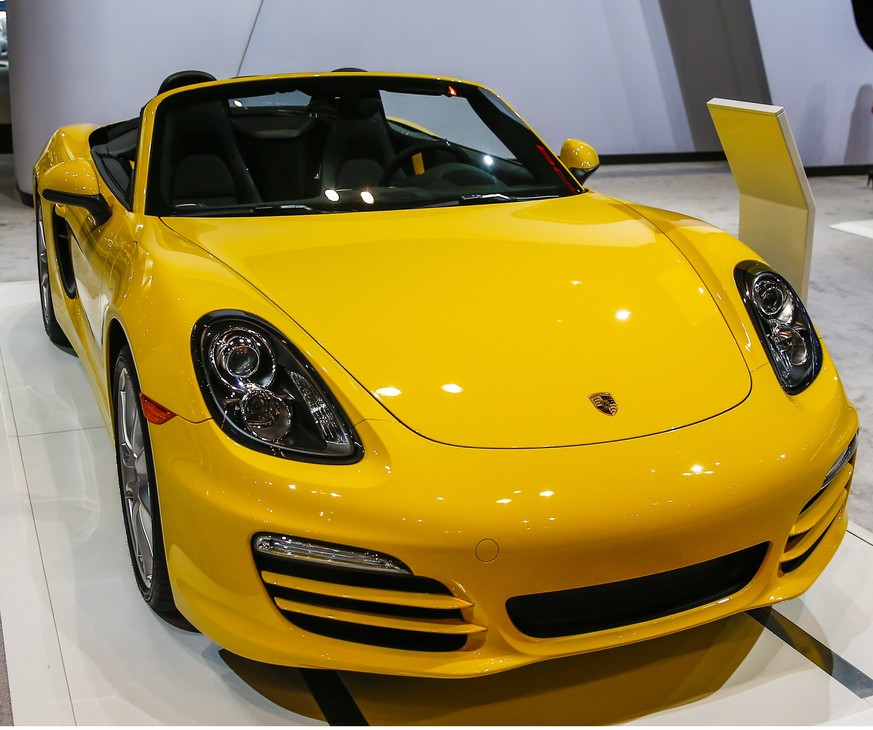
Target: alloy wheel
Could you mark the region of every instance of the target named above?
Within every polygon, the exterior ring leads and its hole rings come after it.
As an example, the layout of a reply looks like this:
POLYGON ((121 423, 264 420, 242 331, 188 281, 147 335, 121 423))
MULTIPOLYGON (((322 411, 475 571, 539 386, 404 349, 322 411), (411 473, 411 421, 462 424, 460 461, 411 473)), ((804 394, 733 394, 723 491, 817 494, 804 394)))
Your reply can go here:
POLYGON ((152 509, 153 501, 152 486, 148 468, 143 419, 140 409, 137 388, 127 367, 123 367, 118 374, 117 389, 117 413, 116 422, 119 469, 126 524, 136 571, 144 592, 148 592, 152 585, 154 560, 154 534, 152 509))

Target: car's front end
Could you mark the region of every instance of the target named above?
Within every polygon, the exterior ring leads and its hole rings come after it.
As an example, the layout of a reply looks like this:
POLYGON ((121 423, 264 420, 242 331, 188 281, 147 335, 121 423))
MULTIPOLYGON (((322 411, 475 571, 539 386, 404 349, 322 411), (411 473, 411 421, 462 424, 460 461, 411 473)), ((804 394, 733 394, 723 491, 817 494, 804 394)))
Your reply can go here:
MULTIPOLYGON (((196 425, 179 418, 152 429, 169 566, 177 605, 198 628, 230 651, 271 663, 443 676, 484 674, 542 659, 610 647, 668 633, 798 595, 820 574, 839 544, 847 524, 845 508, 852 472, 852 446, 857 423, 828 361, 821 378, 806 392, 800 407, 763 383, 739 408, 690 428, 615 443, 551 449, 469 449, 433 443, 389 418, 359 422, 355 428, 367 450, 358 464, 333 466, 289 462, 236 445, 211 420, 196 425)), ((757 372, 755 382, 771 380, 771 373, 757 372)))

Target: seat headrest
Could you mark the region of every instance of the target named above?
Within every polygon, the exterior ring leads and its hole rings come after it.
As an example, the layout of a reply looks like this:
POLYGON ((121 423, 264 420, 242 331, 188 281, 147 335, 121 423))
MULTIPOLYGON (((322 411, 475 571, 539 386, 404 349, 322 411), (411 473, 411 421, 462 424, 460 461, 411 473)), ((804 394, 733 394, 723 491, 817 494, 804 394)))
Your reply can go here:
POLYGON ((207 72, 198 70, 184 70, 173 73, 166 77, 160 86, 158 93, 160 94, 181 87, 211 81, 216 81, 215 77, 207 72))

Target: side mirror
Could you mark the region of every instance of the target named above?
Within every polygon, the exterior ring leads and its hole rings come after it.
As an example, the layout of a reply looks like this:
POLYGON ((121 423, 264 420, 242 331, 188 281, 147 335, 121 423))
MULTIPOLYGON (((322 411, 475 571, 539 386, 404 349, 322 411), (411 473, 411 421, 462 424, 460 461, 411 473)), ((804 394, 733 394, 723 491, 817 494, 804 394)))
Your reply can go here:
POLYGON ((84 208, 92 217, 98 227, 108 221, 111 215, 110 206, 100 193, 95 173, 91 165, 83 160, 74 160, 56 164, 39 177, 40 195, 47 200, 57 203, 84 208))
POLYGON ((562 146, 560 154, 560 160, 570 171, 578 181, 582 184, 599 168, 600 164, 599 156, 595 149, 583 141, 576 139, 567 139, 562 146))

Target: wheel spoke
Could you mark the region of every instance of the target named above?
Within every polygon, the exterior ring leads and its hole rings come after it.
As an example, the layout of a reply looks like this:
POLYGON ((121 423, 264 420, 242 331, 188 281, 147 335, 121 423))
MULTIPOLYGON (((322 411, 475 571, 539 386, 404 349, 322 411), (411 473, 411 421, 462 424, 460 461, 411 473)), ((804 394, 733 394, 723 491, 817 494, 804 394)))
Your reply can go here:
POLYGON ((131 412, 129 405, 130 397, 127 378, 121 377, 119 384, 119 429, 119 446, 121 450, 122 462, 127 469, 134 469, 137 461, 135 435, 135 428, 130 421, 136 420, 136 414, 131 412))
POLYGON ((132 526, 133 531, 136 536, 137 554, 142 577, 147 585, 151 583, 153 567, 152 526, 151 516, 143 503, 139 502, 132 526))
POLYGON ((37 210, 36 230, 37 242, 37 250, 38 270, 40 293, 43 316, 45 321, 48 322, 51 303, 51 296, 48 266, 48 260, 44 225, 41 208, 41 204, 38 199, 36 202, 37 210))

